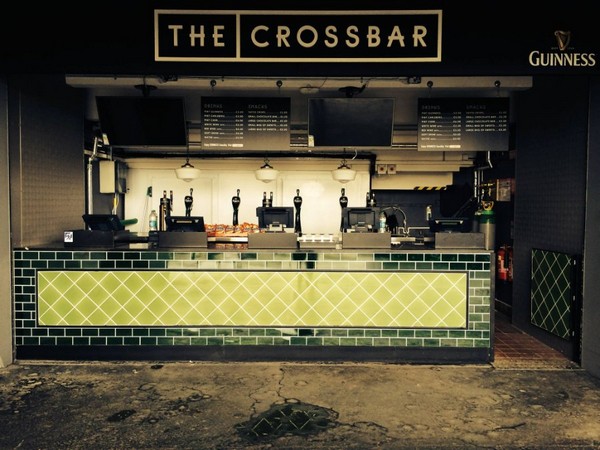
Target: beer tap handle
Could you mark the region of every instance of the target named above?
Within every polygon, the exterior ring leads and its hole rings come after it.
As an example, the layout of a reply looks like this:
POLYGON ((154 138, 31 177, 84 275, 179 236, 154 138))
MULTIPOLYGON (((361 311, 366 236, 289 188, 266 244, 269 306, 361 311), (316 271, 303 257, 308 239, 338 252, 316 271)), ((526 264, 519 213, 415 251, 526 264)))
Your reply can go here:
POLYGON ((348 204, 348 198, 345 194, 345 188, 341 188, 341 195, 339 199, 339 203, 341 208, 341 218, 340 231, 344 232, 345 231, 344 226, 344 208, 346 208, 348 204))
POLYGON ((186 212, 185 215, 190 218, 193 202, 193 188, 190 188, 190 193, 184 199, 185 208, 186 212))
POLYGON ((239 224, 238 221, 238 211, 241 200, 239 195, 240 193, 240 189, 237 189, 237 193, 236 195, 232 197, 233 215, 233 225, 236 226, 239 224))
POLYGON ((300 235, 298 236, 302 236, 302 229, 301 224, 300 213, 302 202, 302 198, 299 194, 299 189, 296 190, 296 195, 293 200, 296 212, 295 215, 295 226, 294 231, 300 235))

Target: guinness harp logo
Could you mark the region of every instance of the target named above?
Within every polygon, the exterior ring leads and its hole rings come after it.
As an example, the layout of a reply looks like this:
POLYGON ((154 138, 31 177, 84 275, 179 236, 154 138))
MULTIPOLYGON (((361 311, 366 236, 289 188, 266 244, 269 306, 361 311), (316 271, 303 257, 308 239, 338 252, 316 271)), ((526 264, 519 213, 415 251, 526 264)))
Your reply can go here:
POLYGON ((567 49, 570 42, 571 36, 571 32, 569 31, 564 31, 558 30, 554 32, 557 41, 558 47, 560 51, 564 51, 567 49))

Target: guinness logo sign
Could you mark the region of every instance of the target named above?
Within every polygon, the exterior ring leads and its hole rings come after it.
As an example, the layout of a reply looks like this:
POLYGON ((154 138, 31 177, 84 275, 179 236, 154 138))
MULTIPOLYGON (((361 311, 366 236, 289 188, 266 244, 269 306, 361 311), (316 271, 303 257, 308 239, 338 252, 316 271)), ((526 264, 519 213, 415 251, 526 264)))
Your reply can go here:
POLYGON ((556 30, 554 34, 556 38, 558 47, 560 51, 564 51, 568 48, 570 41, 571 37, 571 33, 570 31, 566 31, 556 30))
POLYGON ((532 50, 529 54, 529 65, 533 67, 556 68, 576 68, 595 67, 597 58, 595 52, 582 52, 573 47, 569 47, 571 42, 571 31, 555 30, 553 34, 556 40, 557 46, 550 49, 551 51, 547 52, 538 50, 532 50))

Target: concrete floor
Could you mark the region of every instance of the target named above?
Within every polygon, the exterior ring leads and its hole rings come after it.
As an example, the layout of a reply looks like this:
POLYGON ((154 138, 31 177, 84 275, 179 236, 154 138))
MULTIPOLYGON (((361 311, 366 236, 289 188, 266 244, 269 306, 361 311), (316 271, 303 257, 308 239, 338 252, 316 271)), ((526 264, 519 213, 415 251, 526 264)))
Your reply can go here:
POLYGON ((383 449, 600 449, 600 381, 575 366, 534 369, 482 365, 412 365, 373 363, 229 362, 84 362, 22 361, 0 370, 0 449, 383 449))

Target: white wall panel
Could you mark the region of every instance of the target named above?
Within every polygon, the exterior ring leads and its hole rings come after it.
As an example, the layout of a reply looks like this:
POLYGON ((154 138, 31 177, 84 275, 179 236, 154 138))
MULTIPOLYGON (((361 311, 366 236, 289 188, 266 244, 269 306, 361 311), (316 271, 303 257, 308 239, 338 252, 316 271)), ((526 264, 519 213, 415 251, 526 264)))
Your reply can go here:
POLYGON ((298 188, 303 201, 301 212, 302 232, 307 233, 333 233, 339 230, 341 214, 339 203, 341 188, 345 188, 350 206, 364 206, 366 193, 369 189, 369 174, 367 170, 358 171, 356 180, 342 185, 333 179, 329 170, 314 170, 280 171, 277 180, 267 183, 256 180, 252 170, 202 170, 200 178, 187 183, 175 178, 174 169, 154 169, 130 167, 128 171, 128 193, 124 195, 126 219, 137 218, 138 224, 128 227, 131 231, 148 231, 148 216, 153 208, 159 211, 160 199, 166 189, 167 195, 173 190, 173 215, 185 215, 184 197, 193 189, 193 201, 192 215, 200 215, 204 217, 205 223, 232 224, 233 216, 232 197, 240 190, 241 201, 238 213, 239 222, 257 223, 256 208, 261 206, 263 194, 273 192, 274 201, 272 206, 293 206, 293 199, 298 188), (152 198, 147 196, 148 188, 152 189, 152 198))

